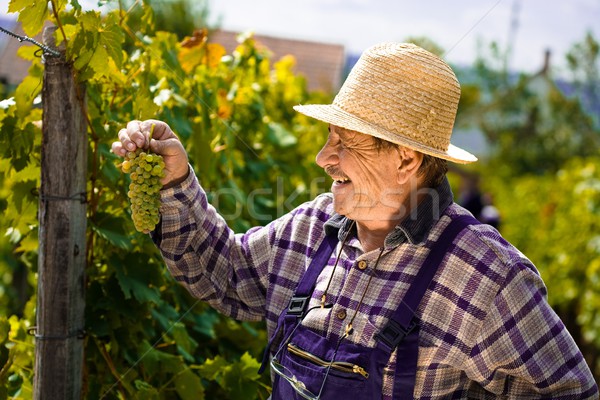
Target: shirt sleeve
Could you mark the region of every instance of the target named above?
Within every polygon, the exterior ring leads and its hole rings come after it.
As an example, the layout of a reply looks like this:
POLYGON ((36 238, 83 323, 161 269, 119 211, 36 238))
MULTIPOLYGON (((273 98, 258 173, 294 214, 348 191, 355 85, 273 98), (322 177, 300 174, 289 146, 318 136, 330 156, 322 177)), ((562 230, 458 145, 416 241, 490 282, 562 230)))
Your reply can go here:
POLYGON ((152 235, 152 239, 160 250, 167 267, 174 278, 184 286, 194 296, 207 302, 219 312, 239 320, 259 320, 264 318, 268 268, 272 244, 273 230, 271 226, 253 228, 244 234, 235 234, 227 225, 225 221, 210 204, 193 171, 184 182, 174 187, 161 191, 161 221, 152 235))
POLYGON ((590 370, 578 347, 562 322, 547 302, 546 289, 539 275, 528 265, 519 264, 510 268, 504 285, 496 297, 488 314, 469 358, 471 379, 480 382, 483 387, 490 392, 510 398, 529 399, 598 399, 598 389, 590 370))

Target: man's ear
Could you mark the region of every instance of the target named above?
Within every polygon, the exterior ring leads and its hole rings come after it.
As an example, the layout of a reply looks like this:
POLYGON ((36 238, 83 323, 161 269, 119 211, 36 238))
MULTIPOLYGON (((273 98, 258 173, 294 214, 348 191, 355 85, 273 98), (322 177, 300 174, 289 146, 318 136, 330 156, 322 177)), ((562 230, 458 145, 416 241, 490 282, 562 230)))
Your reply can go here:
POLYGON ((399 155, 398 170, 398 183, 403 184, 408 182, 413 179, 417 179, 419 167, 421 166, 423 159, 423 154, 414 150, 403 147, 399 147, 398 150, 399 155))

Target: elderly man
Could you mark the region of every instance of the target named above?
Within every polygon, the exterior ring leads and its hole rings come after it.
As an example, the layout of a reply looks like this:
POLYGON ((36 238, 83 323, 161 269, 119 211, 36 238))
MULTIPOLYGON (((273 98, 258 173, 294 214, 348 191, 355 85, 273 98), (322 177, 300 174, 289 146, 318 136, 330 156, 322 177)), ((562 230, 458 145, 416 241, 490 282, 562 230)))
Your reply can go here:
POLYGON ((234 234, 208 202, 205 194, 188 165, 186 155, 174 132, 159 121, 130 122, 113 145, 113 151, 120 155, 146 145, 151 124, 156 126, 149 147, 165 157, 167 175, 163 180, 161 221, 152 236, 173 276, 193 294, 228 316, 242 320, 266 320, 270 340, 262 365, 272 367, 273 399, 399 399, 536 398, 573 399, 598 398, 598 389, 578 347, 547 302, 545 286, 532 263, 488 225, 479 224, 467 211, 454 203, 446 175, 446 162, 468 163, 477 160, 472 154, 449 144, 461 88, 449 65, 436 56, 412 44, 383 43, 370 48, 361 56, 332 104, 295 106, 295 110, 329 124, 329 138, 315 160, 333 180, 331 193, 321 195, 264 227, 256 227, 243 234, 234 234))

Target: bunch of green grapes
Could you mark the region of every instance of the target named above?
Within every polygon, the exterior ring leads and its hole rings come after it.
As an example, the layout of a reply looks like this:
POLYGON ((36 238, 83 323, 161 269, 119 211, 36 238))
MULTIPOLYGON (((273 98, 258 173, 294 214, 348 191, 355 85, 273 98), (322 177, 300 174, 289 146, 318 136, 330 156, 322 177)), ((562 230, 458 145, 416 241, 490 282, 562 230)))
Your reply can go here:
POLYGON ((128 196, 130 200, 132 213, 132 218, 136 229, 141 232, 147 233, 153 230, 159 221, 160 193, 161 185, 160 180, 164 175, 163 169, 165 165, 161 155, 155 154, 138 149, 134 152, 128 152, 121 166, 123 172, 130 174, 131 182, 129 186, 128 196))

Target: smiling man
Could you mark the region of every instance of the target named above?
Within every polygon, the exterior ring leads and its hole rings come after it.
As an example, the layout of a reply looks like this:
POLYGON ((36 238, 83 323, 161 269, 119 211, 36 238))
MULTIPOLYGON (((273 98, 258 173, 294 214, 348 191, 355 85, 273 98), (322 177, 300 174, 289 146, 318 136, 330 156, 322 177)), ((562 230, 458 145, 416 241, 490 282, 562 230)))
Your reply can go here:
POLYGON ((598 399, 598 388, 577 346, 546 300, 546 289, 534 265, 490 226, 478 223, 466 210, 454 203, 446 175, 446 162, 469 163, 477 158, 450 143, 461 88, 451 68, 440 58, 412 44, 384 43, 368 49, 359 60, 331 105, 296 105, 295 110, 328 123, 330 136, 315 160, 333 180, 331 190, 267 225, 236 235, 213 208, 187 162, 187 156, 176 136, 167 125, 158 121, 134 121, 121 131, 112 151, 121 156, 146 144, 152 125, 154 130, 150 148, 165 157, 166 172, 161 193, 161 221, 152 236, 173 276, 194 295, 228 316, 242 320, 266 320, 270 339, 262 366, 271 368, 273 379, 273 399, 472 399, 495 398, 534 399, 598 399))

